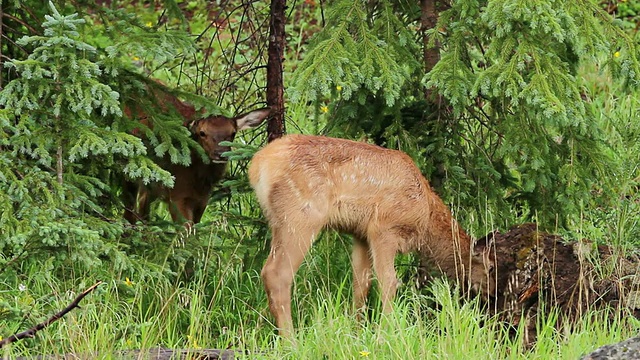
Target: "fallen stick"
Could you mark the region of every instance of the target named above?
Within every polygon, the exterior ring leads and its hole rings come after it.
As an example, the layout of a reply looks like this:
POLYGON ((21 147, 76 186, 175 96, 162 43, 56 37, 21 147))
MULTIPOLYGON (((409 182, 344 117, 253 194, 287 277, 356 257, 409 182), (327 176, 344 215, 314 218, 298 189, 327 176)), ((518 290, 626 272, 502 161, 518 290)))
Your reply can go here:
POLYGON ((48 326, 52 323, 58 320, 75 308, 79 307, 79 303, 82 299, 96 288, 104 282, 99 281, 84 291, 75 298, 74 301, 62 310, 43 322, 38 324, 31 328, 27 330, 17 334, 15 334, 4 339, 0 340, 0 348, 6 345, 17 341, 26 338, 33 338, 37 332, 43 329, 48 326))

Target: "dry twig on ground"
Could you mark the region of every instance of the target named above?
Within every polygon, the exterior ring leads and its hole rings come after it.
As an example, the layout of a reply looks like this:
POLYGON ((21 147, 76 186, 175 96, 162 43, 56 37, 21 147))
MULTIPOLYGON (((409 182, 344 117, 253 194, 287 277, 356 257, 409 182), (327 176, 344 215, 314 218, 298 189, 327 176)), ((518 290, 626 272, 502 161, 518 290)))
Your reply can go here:
POLYGON ((4 339, 0 340, 0 348, 6 345, 17 341, 26 338, 33 338, 37 332, 43 329, 64 316, 69 312, 75 308, 79 307, 79 303, 82 299, 96 288, 104 282, 99 281, 84 291, 75 298, 72 303, 59 312, 55 314, 44 322, 40 323, 29 329, 20 333, 12 335, 4 339))

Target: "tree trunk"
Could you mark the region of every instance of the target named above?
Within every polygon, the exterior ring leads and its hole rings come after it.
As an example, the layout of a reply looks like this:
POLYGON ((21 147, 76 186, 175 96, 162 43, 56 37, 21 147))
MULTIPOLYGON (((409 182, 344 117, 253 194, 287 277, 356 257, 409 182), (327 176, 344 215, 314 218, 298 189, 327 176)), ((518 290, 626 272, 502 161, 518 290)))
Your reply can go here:
MULTIPOLYGON (((489 300, 486 308, 491 316, 498 315, 500 321, 511 328, 524 330, 522 341, 528 347, 533 345, 538 334, 540 321, 555 318, 549 325, 556 327, 556 331, 562 332, 566 325, 575 324, 585 314, 607 314, 603 321, 613 327, 615 314, 640 320, 640 292, 638 288, 640 257, 634 254, 624 254, 621 248, 596 244, 589 240, 570 241, 544 231, 536 224, 528 223, 515 226, 503 233, 496 230, 477 240, 474 249, 476 253, 489 252, 495 267, 491 274, 490 281, 495 281, 496 292, 489 300)), ((622 357, 612 357, 606 359, 622 359, 622 357)))
MULTIPOLYGON (((429 72, 433 69, 440 59, 440 50, 441 44, 436 40, 434 44, 430 45, 431 38, 426 31, 436 27, 440 12, 444 10, 448 7, 442 0, 421 0, 421 28, 423 40, 423 59, 425 67, 425 73, 429 72)), ((448 117, 448 107, 445 99, 431 88, 425 88, 424 91, 425 100, 431 105, 431 116, 435 117, 437 121, 446 127, 446 121, 448 117)), ((434 165, 436 169, 429 179, 432 186, 438 190, 442 187, 446 175, 445 166, 442 162, 434 165)))
MULTIPOLYGON (((425 65, 425 73, 430 72, 440 59, 439 50, 440 52, 440 45, 437 41, 432 48, 429 44, 431 38, 427 35, 426 30, 432 29, 436 26, 439 15, 439 0, 421 0, 421 28, 423 35, 423 57, 425 65)), ((428 101, 435 101, 440 102, 440 99, 433 99, 434 94, 431 88, 425 88, 425 99, 428 101)))
POLYGON ((267 104, 272 108, 272 117, 269 121, 267 127, 268 143, 280 137, 284 134, 284 104, 283 63, 285 40, 285 18, 286 0, 272 0, 270 11, 270 31, 268 51, 267 76, 267 92, 266 96, 267 104))

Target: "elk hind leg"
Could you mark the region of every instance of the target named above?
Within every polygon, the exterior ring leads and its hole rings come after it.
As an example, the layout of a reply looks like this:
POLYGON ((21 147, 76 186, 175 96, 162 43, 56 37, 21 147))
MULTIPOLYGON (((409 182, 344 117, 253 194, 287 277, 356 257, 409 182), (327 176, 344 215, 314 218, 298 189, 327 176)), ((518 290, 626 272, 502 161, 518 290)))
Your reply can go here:
POLYGON ((122 197, 124 208, 124 217, 129 223, 134 224, 140 219, 140 217, 136 210, 137 206, 138 186, 135 182, 129 181, 125 181, 123 185, 122 193, 122 197))
POLYGON ((387 314, 391 312, 393 308, 393 303, 398 285, 398 281, 394 265, 395 256, 398 248, 398 244, 402 239, 397 235, 392 232, 384 232, 373 236, 369 236, 372 262, 380 290, 381 294, 382 307, 383 313, 387 314))

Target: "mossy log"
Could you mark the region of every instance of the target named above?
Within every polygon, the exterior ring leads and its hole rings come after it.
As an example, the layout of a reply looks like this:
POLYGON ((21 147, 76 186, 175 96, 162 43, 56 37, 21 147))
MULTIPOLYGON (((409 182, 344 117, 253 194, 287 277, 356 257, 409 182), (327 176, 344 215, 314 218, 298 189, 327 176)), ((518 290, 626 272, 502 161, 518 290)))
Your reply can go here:
POLYGON ((496 290, 495 296, 487 303, 487 309, 492 315, 496 315, 515 330, 522 324, 527 328, 525 343, 535 342, 537 318, 557 312, 558 317, 557 326, 569 325, 583 314, 590 311, 612 310, 607 315, 621 314, 640 318, 640 275, 639 258, 636 254, 624 253, 619 249, 609 246, 599 245, 587 240, 572 242, 566 241, 559 236, 540 231, 535 224, 529 223, 513 227, 505 233, 493 232, 476 242, 476 251, 482 251, 489 247, 495 262, 496 290))

